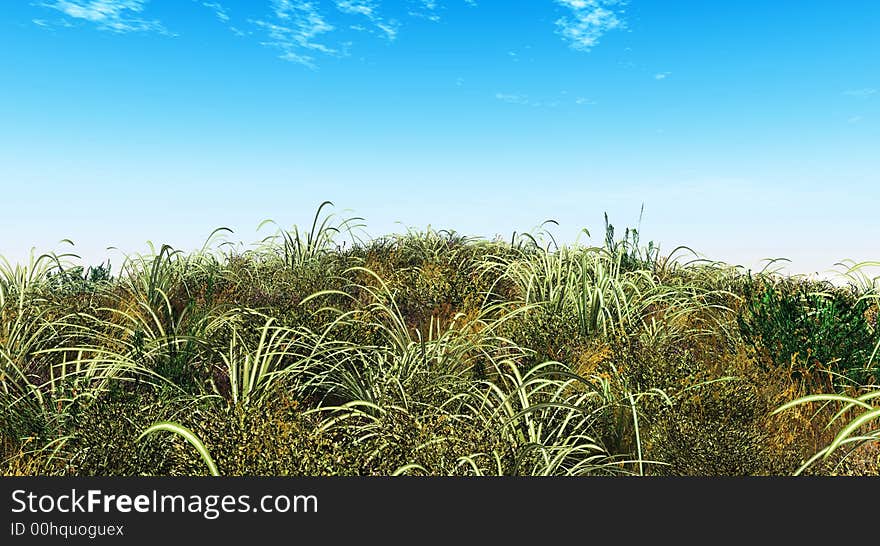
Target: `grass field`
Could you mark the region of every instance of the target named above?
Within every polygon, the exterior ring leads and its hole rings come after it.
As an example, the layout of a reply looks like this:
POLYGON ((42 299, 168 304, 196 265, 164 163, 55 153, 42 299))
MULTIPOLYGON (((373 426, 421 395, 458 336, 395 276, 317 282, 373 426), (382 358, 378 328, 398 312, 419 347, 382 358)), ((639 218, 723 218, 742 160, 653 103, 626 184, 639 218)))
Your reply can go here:
POLYGON ((454 232, 428 230, 367 240, 357 238, 359 219, 335 217, 325 203, 305 228, 283 229, 246 251, 221 244, 224 229, 214 233, 201 251, 186 254, 164 246, 128 258, 118 267, 79 267, 70 256, 36 255, 26 264, 3 264, 0 272, 0 468, 5 475, 701 475, 878 474, 880 282, 864 273, 868 264, 855 265, 836 283, 757 272, 697 259, 685 248, 664 255, 652 244, 642 245, 637 230, 615 231, 609 224, 601 246, 557 245, 547 231, 514 235, 507 241, 472 239, 454 232))

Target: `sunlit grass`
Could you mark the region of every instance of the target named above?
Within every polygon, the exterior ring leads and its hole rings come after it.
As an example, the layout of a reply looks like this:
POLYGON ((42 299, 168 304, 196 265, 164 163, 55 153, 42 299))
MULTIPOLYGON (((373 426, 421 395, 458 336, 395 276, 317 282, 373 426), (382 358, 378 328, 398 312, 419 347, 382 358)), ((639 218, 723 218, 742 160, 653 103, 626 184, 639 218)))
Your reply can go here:
MULTIPOLYGON (((321 473, 459 475, 586 475, 674 473, 680 470, 655 455, 684 449, 679 458, 714 450, 719 458, 737 446, 716 443, 718 421, 737 428, 724 442, 763 443, 780 456, 801 459, 787 470, 798 473, 844 449, 880 439, 876 387, 837 381, 830 393, 819 377, 870 376, 876 368, 880 341, 846 350, 867 356, 859 369, 840 369, 839 346, 827 346, 828 359, 817 363, 803 341, 820 345, 827 332, 858 332, 857 340, 877 340, 878 279, 866 273, 874 263, 854 264, 841 275, 853 296, 841 296, 843 288, 782 277, 770 267, 759 273, 695 257, 683 246, 664 256, 656 245, 640 246, 638 229, 625 231, 619 240, 608 223, 603 245, 558 245, 547 222, 534 232, 514 234, 510 241, 488 241, 430 228, 366 241, 360 235, 361 219, 331 215, 325 201, 306 229, 280 229, 249 250, 236 251, 222 240, 230 230, 216 229, 200 250, 187 254, 165 245, 150 245, 147 253, 126 255, 119 269, 81 267, 70 254, 32 255, 26 265, 0 261, 0 444, 7 473, 76 473, 76 465, 92 456, 114 461, 115 453, 99 455, 84 423, 127 407, 116 442, 144 460, 143 474, 169 467, 192 473, 187 456, 147 437, 164 430, 186 439, 212 475, 220 472, 213 456, 239 470, 256 467, 259 457, 250 450, 271 450, 273 468, 306 458, 321 473), (726 409, 716 397, 737 396, 738 384, 756 399, 753 416, 711 414, 726 409), (311 448, 275 446, 270 439, 247 436, 255 418, 311 448), (785 300, 800 314, 793 317, 771 297, 784 282, 808 291, 809 298, 785 300), (148 416, 129 409, 142 395, 152 400, 148 416), (807 424, 792 415, 811 403, 817 418, 807 424), (222 425, 241 434, 237 446, 226 445, 222 425), (763 432, 781 427, 786 436, 777 443, 763 432), (817 327, 807 332, 789 330, 788 323, 817 327), (809 454, 804 445, 824 441, 825 446, 809 454)), ((775 466, 742 448, 743 472, 775 466)))

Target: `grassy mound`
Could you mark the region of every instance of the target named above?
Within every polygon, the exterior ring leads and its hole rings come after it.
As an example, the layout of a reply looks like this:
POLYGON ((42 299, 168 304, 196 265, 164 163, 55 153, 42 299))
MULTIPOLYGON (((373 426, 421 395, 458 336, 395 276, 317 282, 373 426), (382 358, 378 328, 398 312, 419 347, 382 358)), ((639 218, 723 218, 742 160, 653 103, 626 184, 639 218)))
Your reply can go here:
POLYGON ((167 247, 128 258, 116 274, 107 266, 85 268, 69 265, 64 256, 45 255, 25 265, 5 265, 0 272, 0 468, 5 475, 197 475, 209 472, 205 458, 182 436, 166 430, 141 436, 155 422, 171 422, 192 432, 222 475, 609 475, 761 475, 794 473, 877 474, 877 410, 878 284, 852 270, 847 286, 740 270, 723 264, 664 256, 652 245, 642 248, 633 229, 617 240, 609 224, 603 246, 558 246, 544 232, 491 241, 431 230, 364 241, 351 237, 356 220, 327 215, 322 204, 309 231, 281 230, 250 251, 232 251, 208 245, 188 255, 167 247))

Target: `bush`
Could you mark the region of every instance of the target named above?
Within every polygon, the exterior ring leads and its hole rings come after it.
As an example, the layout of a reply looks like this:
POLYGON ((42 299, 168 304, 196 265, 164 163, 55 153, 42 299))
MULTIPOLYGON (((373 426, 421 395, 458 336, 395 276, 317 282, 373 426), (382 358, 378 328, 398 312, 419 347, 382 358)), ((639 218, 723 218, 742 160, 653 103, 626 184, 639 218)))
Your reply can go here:
POLYGON ((766 353, 777 367, 787 368, 795 363, 795 374, 818 367, 824 367, 841 373, 848 379, 857 383, 880 379, 880 368, 863 369, 880 337, 880 333, 870 323, 873 303, 865 299, 860 299, 854 291, 838 288, 825 283, 785 280, 774 282, 762 279, 745 284, 745 304, 738 320, 742 336, 758 350, 766 353))

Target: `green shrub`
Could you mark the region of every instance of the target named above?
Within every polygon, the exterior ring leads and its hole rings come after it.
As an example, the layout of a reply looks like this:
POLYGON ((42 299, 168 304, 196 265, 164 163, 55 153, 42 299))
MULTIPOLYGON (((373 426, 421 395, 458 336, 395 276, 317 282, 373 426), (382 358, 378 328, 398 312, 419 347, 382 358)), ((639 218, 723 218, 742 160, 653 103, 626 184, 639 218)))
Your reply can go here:
POLYGON ((864 383, 871 379, 880 379, 880 368, 864 369, 880 335, 869 323, 872 304, 869 300, 859 298, 853 290, 834 287, 829 284, 804 281, 782 280, 776 282, 760 279, 745 285, 745 304, 738 320, 741 332, 745 340, 761 351, 765 351, 777 367, 788 368, 794 361, 803 369, 824 367, 841 373, 853 382, 864 383))

